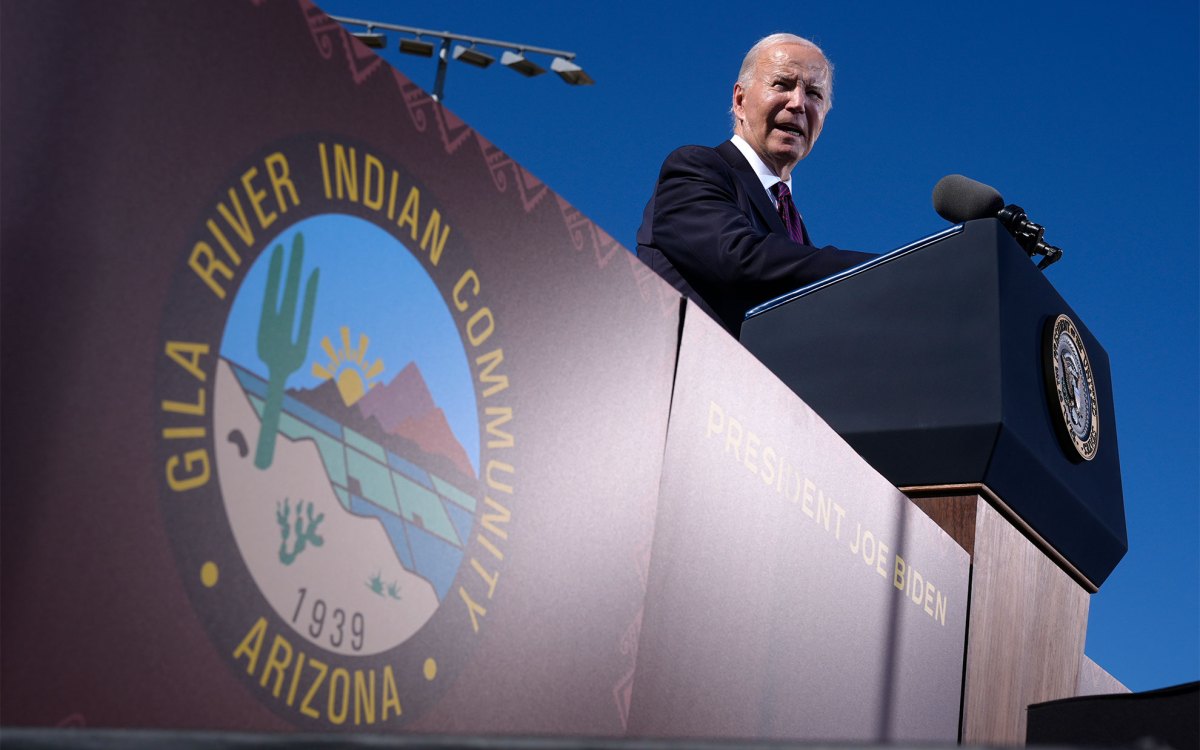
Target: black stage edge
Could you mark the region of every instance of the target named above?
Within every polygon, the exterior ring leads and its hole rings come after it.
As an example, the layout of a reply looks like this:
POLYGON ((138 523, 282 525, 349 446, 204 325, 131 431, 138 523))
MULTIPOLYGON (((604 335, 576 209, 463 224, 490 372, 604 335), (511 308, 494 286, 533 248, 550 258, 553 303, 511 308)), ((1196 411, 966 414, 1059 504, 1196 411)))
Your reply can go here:
POLYGON ((1187 750, 1200 747, 1200 681, 1156 690, 1138 693, 1073 697, 1029 706, 1026 742, 1030 745, 1136 746, 1140 748, 1169 747, 1175 750, 1187 750))

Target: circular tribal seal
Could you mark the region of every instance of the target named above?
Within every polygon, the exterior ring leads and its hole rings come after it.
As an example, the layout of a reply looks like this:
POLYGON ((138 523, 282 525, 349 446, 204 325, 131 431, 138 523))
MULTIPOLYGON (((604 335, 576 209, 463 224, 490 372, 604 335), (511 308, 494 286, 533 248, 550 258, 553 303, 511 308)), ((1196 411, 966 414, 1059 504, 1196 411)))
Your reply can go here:
POLYGON ((318 730, 397 728, 430 710, 463 670, 499 602, 515 470, 508 453, 514 445, 501 315, 492 312, 488 275, 478 271, 470 244, 450 227, 454 217, 402 166, 367 148, 330 137, 304 136, 276 144, 255 160, 240 165, 190 234, 164 312, 157 376, 159 455, 164 516, 185 587, 218 652, 258 699, 295 725, 318 730))
POLYGON ((1061 314, 1050 322, 1046 332, 1045 354, 1047 390, 1051 393, 1050 403, 1056 428, 1073 459, 1089 461, 1095 457, 1098 448, 1099 430, 1098 402, 1093 371, 1081 336, 1068 316, 1061 314))

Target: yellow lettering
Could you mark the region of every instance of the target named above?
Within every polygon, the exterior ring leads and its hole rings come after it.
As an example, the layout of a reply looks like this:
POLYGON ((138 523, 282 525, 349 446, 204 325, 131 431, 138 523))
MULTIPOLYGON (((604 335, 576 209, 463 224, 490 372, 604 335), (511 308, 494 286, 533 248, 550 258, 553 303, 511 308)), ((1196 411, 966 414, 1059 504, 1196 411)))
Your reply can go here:
POLYGON ((459 589, 460 596, 467 606, 471 619, 472 626, 475 633, 479 633, 479 622, 478 617, 486 616, 486 609, 474 601, 470 596, 464 587, 460 586, 459 589))
POLYGON ((442 230, 439 238, 438 230, 441 226, 440 212, 435 209, 431 212, 420 246, 422 250, 429 249, 431 265, 437 267, 450 231, 448 223, 442 230), (431 237, 433 241, 432 248, 429 248, 431 237))
POLYGON ((906 566, 905 562, 901 556, 897 554, 894 559, 894 565, 893 586, 899 590, 903 591, 905 584, 905 572, 906 566))
POLYGON ((732 451, 735 459, 740 460, 740 450, 742 435, 742 426, 740 422, 731 417, 727 421, 728 429, 726 433, 725 446, 725 451, 728 452, 732 451))
POLYGON ((775 479, 775 461, 777 455, 773 447, 767 446, 763 452, 763 470, 759 475, 766 485, 770 486, 775 479))
POLYGON ((489 307, 483 307, 474 313, 467 323, 467 329, 468 337, 472 345, 478 347, 488 339, 494 330, 494 319, 489 307), (486 319, 486 325, 482 333, 477 333, 477 322, 486 319))
POLYGON ((266 157, 265 161, 269 180, 273 188, 280 213, 286 213, 288 209, 287 202, 284 195, 284 188, 290 194, 292 205, 298 206, 300 201, 294 184, 290 177, 290 168, 286 158, 282 153, 276 152, 266 157))
POLYGON ((489 417, 496 417, 487 422, 486 432, 496 439, 488 438, 487 448, 512 448, 514 444, 514 439, 512 435, 501 430, 501 426, 512 420, 513 414, 511 407, 486 407, 485 414, 489 417))
POLYGON ((318 143, 318 146, 324 192, 324 196, 327 200, 332 198, 331 182, 329 172, 326 146, 324 142, 318 143))
POLYGON ((473 568, 488 585, 488 592, 487 597, 489 600, 493 598, 495 587, 498 580, 499 571, 494 571, 490 577, 475 557, 471 559, 471 564, 473 568))
POLYGON ((201 438, 206 436, 206 427, 174 427, 172 428, 164 428, 163 433, 164 439, 178 439, 201 438))
POLYGON ((948 605, 948 599, 938 590, 937 596, 936 611, 935 617, 944 627, 948 605))
POLYGON ((289 707, 294 704, 299 682, 299 677, 302 671, 306 657, 305 652, 299 651, 290 684, 286 702, 289 707))
POLYGON ((167 460, 165 468, 167 481, 172 490, 179 492, 190 490, 204 485, 210 477, 210 470, 209 457, 206 449, 202 448, 184 452, 182 462, 187 475, 179 476, 178 471, 181 461, 179 455, 173 455, 167 460))
POLYGON ((200 366, 200 358, 209 353, 210 345, 197 343, 168 340, 165 345, 165 351, 166 355, 203 383, 206 379, 206 374, 200 366))
MULTIPOLYGON (((243 207, 237 194, 233 188, 229 188, 228 193, 229 199, 237 213, 236 218, 227 206, 223 203, 218 203, 218 211, 226 221, 229 226, 236 232, 246 247, 251 247, 254 242, 254 234, 243 207)), ((240 258, 234 257, 235 262, 240 263, 240 258)))
POLYGON ((921 604, 924 596, 924 580, 920 573, 914 568, 909 568, 909 577, 911 582, 910 593, 910 598, 914 603, 921 604))
POLYGON ((490 384, 483 392, 483 397, 489 397, 508 388, 509 382, 506 375, 495 375, 494 371, 503 361, 503 350, 498 348, 476 358, 476 365, 482 368, 479 373, 479 380, 481 384, 490 384))
POLYGON ((325 678, 328 671, 328 666, 319 660, 314 658, 310 658, 309 663, 318 673, 317 677, 306 693, 302 701, 299 709, 301 713, 315 719, 320 717, 319 712, 311 706, 311 702, 325 678))
POLYGON ((801 508, 805 515, 813 519, 814 515, 812 508, 813 494, 816 490, 816 486, 809 478, 805 477, 803 485, 803 491, 801 504, 801 508))
POLYGON ((456 283, 452 291, 452 299, 457 310, 464 313, 470 305, 461 297, 462 292, 469 282, 472 286, 472 296, 478 297, 481 286, 479 278, 474 269, 467 269, 462 275, 456 283))
POLYGON ((345 198, 354 202, 358 202, 358 194, 357 173, 354 148, 349 148, 349 158, 347 158, 346 149, 339 144, 334 144, 334 157, 337 195, 339 199, 345 198))
POLYGON ((372 154, 365 155, 363 194, 363 205, 373 210, 378 210, 382 207, 384 198, 384 169, 381 161, 372 154), (373 184, 377 188, 372 191, 373 184))
POLYGON ((232 657, 236 660, 245 655, 248 659, 247 674, 253 675, 267 627, 267 622, 264 617, 260 617, 251 628, 235 650, 232 657))
POLYGON ((789 479, 794 477, 795 481, 793 485, 790 481, 787 485, 795 489, 789 493, 785 490, 785 496, 793 503, 799 502, 802 484, 810 484, 809 480, 805 477, 802 483, 800 474, 793 469, 789 475, 789 479))
POLYGON ((756 465, 752 459, 757 457, 758 453, 759 437, 753 432, 747 432, 747 437, 743 462, 746 467, 752 474, 756 474, 758 470, 756 465))
POLYGON ((355 724, 360 725, 365 722, 372 725, 375 721, 375 670, 355 670, 354 674, 355 696, 354 702, 355 712, 355 724), (363 675, 369 676, 369 685, 363 675))
POLYGON ((818 489, 817 496, 817 514, 816 519, 819 523, 823 521, 825 530, 830 531, 831 512, 833 503, 831 499, 824 495, 822 491, 818 489))
POLYGON ((862 537, 861 554, 863 561, 869 565, 873 563, 876 551, 876 539, 870 530, 864 530, 862 537), (869 544, 869 552, 868 549, 868 542, 869 544))
POLYGON ((233 271, 222 262, 216 259, 214 251, 206 242, 199 241, 194 246, 188 260, 188 265, 213 292, 220 299, 224 299, 226 295, 224 287, 214 278, 214 274, 220 273, 227 281, 233 278, 233 271))
POLYGON ((334 724, 340 725, 344 723, 349 712, 350 675, 345 668, 337 667, 332 671, 328 696, 328 718, 334 724), (340 696, 341 702, 340 708, 335 704, 340 696))
POLYGON ((258 216, 258 226, 265 229, 275 223, 275 219, 278 215, 272 210, 269 215, 263 213, 263 203, 266 198, 266 190, 255 190, 251 183, 258 175, 258 167, 252 167, 241 175, 241 185, 246 191, 246 197, 250 198, 250 204, 254 211, 254 216, 258 216))
POLYGON ((276 676, 272 692, 275 697, 279 697, 284 678, 284 671, 291 661, 293 654, 293 650, 290 644, 279 635, 275 635, 263 672, 260 678, 260 686, 266 687, 272 671, 276 676))
POLYGON ((481 534, 477 534, 477 539, 496 559, 500 560, 504 559, 503 553, 485 536, 481 534))
POLYGON ((706 431, 706 438, 710 437, 715 434, 721 433, 724 430, 725 416, 723 409, 716 403, 710 401, 706 431))
POLYGON ((195 403, 191 403, 178 401, 165 400, 161 402, 161 407, 164 412, 173 413, 195 416, 203 416, 206 412, 206 392, 204 388, 199 388, 197 392, 197 398, 195 403))
POLYGON ((420 199, 420 195, 419 191, 416 187, 412 187, 401 212, 401 215, 397 223, 398 228, 403 228, 406 224, 411 225, 411 240, 416 241, 418 237, 418 219, 420 199))
POLYGON ((495 460, 489 460, 486 466, 485 474, 487 483, 489 487, 495 490, 509 494, 513 494, 513 488, 510 484, 505 484, 496 479, 494 479, 492 473, 494 469, 505 472, 511 475, 514 473, 513 465, 495 460))
POLYGON ((206 225, 210 232, 217 240, 228 257, 233 261, 235 265, 240 265, 241 261, 241 255, 234 249, 225 235, 214 220, 210 219, 206 221, 206 225))
POLYGON ((273 211, 268 214, 264 213, 262 205, 268 195, 265 189, 255 189, 251 183, 258 175, 258 168, 252 167, 243 174, 241 181, 244 189, 250 201, 261 228, 265 230, 276 220, 277 214, 273 211))
POLYGON ((883 565, 886 563, 889 547, 881 540, 879 540, 875 561, 876 572, 883 578, 887 579, 887 572, 883 565))
POLYGON ((390 708, 394 716, 399 717, 403 714, 395 677, 391 665, 386 665, 383 671, 382 686, 381 721, 388 721, 390 708))
POLYGON ((506 531, 497 524, 507 524, 511 518, 511 513, 507 508, 485 494, 484 503, 495 511, 495 513, 484 512, 480 522, 480 526, 499 538, 507 540, 508 536, 506 531))
POLYGON ((391 175, 391 181, 389 193, 389 202, 387 216, 389 220, 395 220, 395 214, 396 200, 398 189, 399 174, 396 170, 392 170, 391 175))

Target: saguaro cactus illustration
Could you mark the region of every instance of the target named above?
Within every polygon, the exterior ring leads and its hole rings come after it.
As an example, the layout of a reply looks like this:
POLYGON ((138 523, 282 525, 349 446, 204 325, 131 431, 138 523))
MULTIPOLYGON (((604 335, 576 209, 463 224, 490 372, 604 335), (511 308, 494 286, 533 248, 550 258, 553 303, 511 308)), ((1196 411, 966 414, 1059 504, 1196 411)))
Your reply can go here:
POLYGON ((268 385, 255 459, 256 468, 267 469, 272 463, 286 381, 303 363, 307 353, 320 269, 314 269, 307 280, 297 339, 292 339, 304 252, 303 234, 297 233, 294 239, 281 304, 279 300, 279 286, 283 262, 283 246, 277 244, 272 252, 264 295, 257 344, 257 354, 268 367, 268 385))

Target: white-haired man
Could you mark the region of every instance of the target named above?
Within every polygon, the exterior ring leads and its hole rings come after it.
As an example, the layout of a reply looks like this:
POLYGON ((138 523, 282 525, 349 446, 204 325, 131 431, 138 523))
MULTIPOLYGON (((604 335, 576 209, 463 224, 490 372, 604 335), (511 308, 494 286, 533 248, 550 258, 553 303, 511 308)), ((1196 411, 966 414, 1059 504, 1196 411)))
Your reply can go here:
POLYGON ((832 103, 832 67, 816 44, 792 34, 775 34, 758 41, 745 56, 732 96, 733 137, 718 147, 686 146, 671 153, 663 164, 655 191, 646 207, 637 237, 637 256, 737 337, 746 310, 762 302, 870 259, 872 255, 830 247, 814 248, 791 194, 793 168, 812 151, 832 103))

